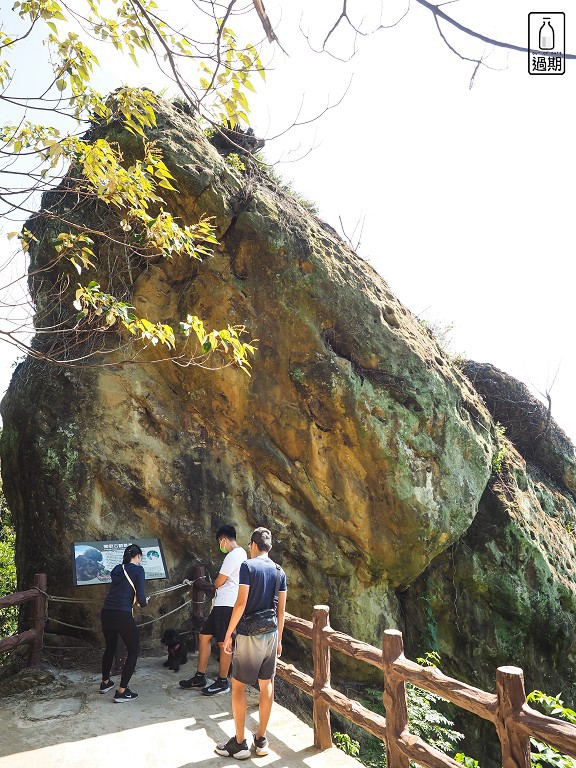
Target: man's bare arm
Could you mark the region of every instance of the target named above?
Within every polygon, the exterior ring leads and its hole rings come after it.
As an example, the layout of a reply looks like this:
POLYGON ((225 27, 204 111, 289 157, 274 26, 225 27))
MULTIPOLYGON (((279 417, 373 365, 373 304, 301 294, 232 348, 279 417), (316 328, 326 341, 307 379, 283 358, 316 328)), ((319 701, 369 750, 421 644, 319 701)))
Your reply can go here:
POLYGON ((220 572, 214 580, 214 585, 217 589, 223 586, 229 577, 225 574, 221 573, 220 572))
POLYGON ((232 652, 232 634, 236 628, 244 612, 249 592, 249 585, 240 584, 239 589, 238 596, 232 612, 223 646, 224 651, 230 655, 232 652))
POLYGON ((278 604, 277 608, 278 626, 278 656, 280 656, 282 652, 282 635, 284 626, 285 618, 285 609, 286 603, 287 591, 278 593, 278 604))

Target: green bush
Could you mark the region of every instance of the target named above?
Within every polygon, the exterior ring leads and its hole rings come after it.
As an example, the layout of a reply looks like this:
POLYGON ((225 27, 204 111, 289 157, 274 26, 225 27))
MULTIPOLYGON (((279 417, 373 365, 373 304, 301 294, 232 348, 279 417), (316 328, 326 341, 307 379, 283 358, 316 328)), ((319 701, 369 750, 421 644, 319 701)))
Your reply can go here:
POLYGON ((492 458, 492 473, 497 474, 501 471, 506 459, 506 445, 504 440, 506 428, 497 421, 495 428, 498 449, 492 458))
MULTIPOLYGON (((449 755, 454 756, 456 752, 456 744, 463 739, 464 735, 454 729, 453 722, 436 708, 438 703, 446 701, 435 694, 422 690, 407 682, 406 689, 408 710, 409 730, 420 737, 423 741, 449 755)), ((385 744, 374 738, 369 738, 360 753, 359 759, 371 768, 384 768, 386 764, 385 751, 385 744)), ((381 691, 370 689, 366 692, 370 697, 363 703, 370 709, 385 715, 381 691)))
POLYGON ((238 171, 238 172, 242 172, 246 170, 246 166, 245 164, 237 153, 229 153, 225 158, 225 162, 231 167, 238 171))
MULTIPOLYGON (((535 739, 530 739, 532 749, 531 756, 531 763, 533 768, 548 768, 552 765, 556 768, 576 768, 576 760, 566 755, 561 754, 557 749, 535 739)), ((565 708, 559 694, 553 697, 538 690, 533 690, 527 697, 527 701, 537 705, 547 715, 554 716, 576 725, 576 712, 570 708, 565 708)))
MULTIPOLYGON (((14 555, 15 545, 15 533, 3 494, 0 481, 0 597, 16 592, 16 571, 14 555)), ((0 608, 0 638, 17 633, 18 607, 0 608)))
MULTIPOLYGON (((423 741, 456 759, 468 768, 478 768, 478 762, 456 750, 456 744, 464 738, 463 734, 454 729, 453 721, 436 707, 446 700, 434 694, 407 683, 406 688, 409 726, 411 733, 418 735, 423 741)), ((347 734, 334 733, 333 738, 336 745, 344 751, 358 759, 369 768, 386 768, 386 752, 384 743, 372 736, 368 736, 359 743, 347 734), (348 750, 350 746, 358 745, 358 751, 354 754, 348 750)), ((368 688, 361 703, 371 710, 385 716, 381 690, 368 688)), ((440 659, 436 652, 427 652, 424 657, 416 659, 422 666, 436 666, 440 659)))
MULTIPOLYGON (((411 732, 420 736, 422 740, 451 756, 466 768, 480 768, 478 761, 460 752, 456 752, 455 745, 464 735, 453 729, 453 722, 434 707, 445 700, 438 696, 420 689, 408 682, 406 686, 409 726, 411 732)), ((362 744, 345 733, 333 732, 334 743, 347 754, 357 758, 370 768, 386 768, 385 745, 376 738, 370 737, 362 744)), ((576 760, 561 753, 556 749, 531 737, 531 768, 576 768, 576 760)), ((535 689, 527 697, 528 702, 535 705, 547 715, 557 717, 576 725, 576 711, 565 707, 559 695, 551 696, 535 689)), ((366 692, 367 697, 362 703, 373 711, 385 715, 381 691, 369 688, 366 692)), ((417 660, 420 664, 435 666, 440 657, 434 653, 427 653, 425 657, 417 660)))
POLYGON ((347 733, 333 732, 332 737, 334 744, 346 754, 353 757, 359 756, 360 746, 357 740, 351 738, 347 733))

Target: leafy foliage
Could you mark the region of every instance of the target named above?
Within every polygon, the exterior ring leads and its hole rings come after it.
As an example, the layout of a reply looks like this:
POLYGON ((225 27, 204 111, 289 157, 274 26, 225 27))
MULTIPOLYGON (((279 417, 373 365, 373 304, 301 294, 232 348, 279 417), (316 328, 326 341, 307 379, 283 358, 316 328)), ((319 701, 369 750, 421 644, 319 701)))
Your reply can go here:
POLYGON ((242 172, 246 170, 246 165, 241 159, 238 153, 229 153, 225 159, 226 163, 239 172, 242 172))
POLYGON ((453 756, 455 760, 468 768, 479 768, 479 762, 475 759, 468 756, 463 753, 457 753, 453 756))
POLYGON ((445 700, 434 694, 418 688, 409 683, 406 685, 408 705, 410 730, 415 733, 432 746, 448 754, 453 755, 455 751, 455 745, 465 736, 453 728, 453 722, 435 707, 445 700))
MULTIPOLYGON (((576 759, 562 754, 556 749, 532 737, 530 741, 533 750, 531 754, 531 761, 533 768, 547 768, 552 765, 558 768, 576 768, 576 759)), ((538 705, 545 714, 576 724, 576 712, 564 706, 559 694, 554 697, 535 689, 527 695, 527 701, 538 705)))
MULTIPOLYGON (((460 755, 459 761, 471 768, 476 768, 474 760, 461 753, 456 753, 456 744, 464 738, 463 734, 454 729, 453 721, 436 707, 446 701, 439 696, 407 683, 406 688, 409 727, 410 731, 432 746, 451 756, 460 755)), ((359 758, 363 763, 371 768, 386 768, 385 744, 371 737, 360 751, 359 758)), ((380 714, 385 715, 381 692, 374 689, 368 689, 367 693, 369 697, 364 704, 380 714)), ((423 666, 436 666, 441 659, 436 652, 428 652, 416 660, 423 666)))
POLYGON ((497 422, 495 427, 498 449, 492 458, 492 470, 493 474, 498 474, 503 467, 506 456, 506 444, 504 440, 506 428, 498 422, 497 422))
MULTIPOLYGON (((14 555, 15 545, 15 532, 12 525, 8 507, 7 507, 0 479, 0 597, 14 593, 16 589, 16 572, 14 555)), ((0 609, 0 638, 9 636, 17 632, 18 607, 10 607, 0 609)))
POLYGON ((333 740, 336 746, 346 754, 352 757, 358 757, 360 750, 360 746, 358 741, 352 738, 346 733, 336 732, 331 733, 333 740))
MULTIPOLYGON (((406 685, 410 731, 418 735, 429 744, 454 757, 457 762, 468 768, 479 768, 479 763, 475 759, 455 750, 455 745, 464 735, 453 729, 453 722, 434 707, 444 701, 441 697, 426 692, 408 683, 406 685)), ((561 754, 558 750, 532 737, 531 768, 576 768, 576 760, 566 755, 561 754)), ((576 711, 565 707, 560 694, 552 696, 535 689, 527 697, 527 701, 538 706, 545 714, 565 720, 576 725, 576 711)), ((386 760, 384 745, 375 739, 371 739, 364 748, 359 746, 359 751, 355 754, 363 763, 371 768, 385 768, 386 760)), ((370 688, 367 704, 373 710, 385 714, 380 692, 370 688)), ((346 752, 350 744, 357 743, 346 734, 335 732, 333 736, 335 744, 346 752)), ((435 666, 439 660, 438 654, 429 651, 424 658, 417 658, 419 664, 435 666)))
MULTIPOLYGON (((111 49, 139 64, 145 57, 165 61, 169 75, 192 113, 212 125, 248 123, 249 93, 254 91, 253 74, 265 75, 258 50, 251 43, 241 44, 228 23, 232 5, 222 19, 212 1, 200 0, 195 10, 206 31, 206 40, 183 33, 180 17, 173 26, 166 16, 160 17, 155 0, 109 3, 104 0, 78 0, 70 5, 53 0, 19 0, 3 14, 0 32, 0 101, 12 119, 0 124, 0 214, 29 216, 28 199, 63 180, 81 203, 91 200, 118 212, 125 245, 131 253, 146 257, 158 255, 170 258, 177 254, 198 258, 207 257, 216 241, 212 222, 205 218, 192 225, 182 225, 167 206, 162 191, 175 192, 174 181, 156 145, 146 140, 147 132, 155 127, 157 97, 151 90, 121 86, 106 98, 94 86, 102 52, 106 59, 111 49), (45 68, 38 73, 38 91, 21 98, 13 60, 31 46, 37 55, 41 38, 46 50, 45 68), (127 163, 118 144, 103 138, 112 122, 142 140, 141 156, 127 163), (94 126, 100 133, 80 137, 79 126, 94 126)), ((61 229, 53 238, 56 265, 70 263, 83 279, 73 298, 86 328, 92 321, 97 332, 120 326, 139 342, 164 345, 181 363, 205 365, 207 350, 220 350, 225 364, 239 365, 247 373, 254 347, 239 340, 244 328, 230 325, 221 330, 206 331, 192 312, 178 329, 135 316, 135 309, 109 291, 99 289, 104 282, 96 255, 95 240, 117 242, 115 233, 71 224, 62 214, 52 213, 53 221, 61 221, 61 229), (199 353, 187 343, 177 347, 178 330, 185 343, 191 329, 202 328, 199 353), (84 282, 84 272, 93 272, 84 282)), ((36 237, 25 229, 17 235, 24 253, 29 250, 36 237)), ((29 354, 39 354, 16 334, 10 339, 29 354)), ((54 301, 66 300, 63 295, 54 294, 54 301)))

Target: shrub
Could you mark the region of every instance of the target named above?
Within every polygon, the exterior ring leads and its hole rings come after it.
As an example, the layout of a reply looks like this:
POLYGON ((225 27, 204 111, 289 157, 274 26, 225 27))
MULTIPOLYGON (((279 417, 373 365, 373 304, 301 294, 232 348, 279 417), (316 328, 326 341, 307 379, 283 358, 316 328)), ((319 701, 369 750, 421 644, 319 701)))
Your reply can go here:
MULTIPOLYGON (((561 754, 557 749, 535 739, 530 739, 532 749, 531 756, 531 763, 533 768, 548 768, 552 765, 556 768, 576 768, 576 760, 566 755, 561 754)), ((538 705, 545 714, 565 720, 576 725, 576 712, 570 708, 565 708, 559 694, 553 697, 538 690, 533 690, 527 697, 527 701, 538 705)))
MULTIPOLYGON (((407 682, 406 687, 409 727, 410 731, 432 746, 451 756, 455 756, 457 743, 463 739, 464 735, 454 729, 452 720, 436 708, 438 704, 446 701, 437 695, 423 690, 407 682)), ((365 749, 360 749, 359 760, 372 768, 386 768, 385 745, 377 739, 371 738, 366 742, 365 749)), ((367 692, 369 698, 363 703, 371 709, 385 715, 381 692, 370 688, 367 692)), ((436 666, 440 659, 436 652, 427 652, 424 657, 416 659, 422 666, 436 666)), ((477 768, 477 762, 462 753, 458 753, 459 761, 470 768, 477 768)))
MULTIPOLYGON (((14 529, 9 525, 3 525, 0 529, 0 597, 16 592, 16 571, 14 559, 15 537, 14 529)), ((17 632, 18 607, 0 608, 0 638, 9 636, 17 632)))
POLYGON ((336 746, 349 756, 355 757, 359 756, 360 746, 357 740, 351 738, 347 733, 333 732, 332 737, 336 746))

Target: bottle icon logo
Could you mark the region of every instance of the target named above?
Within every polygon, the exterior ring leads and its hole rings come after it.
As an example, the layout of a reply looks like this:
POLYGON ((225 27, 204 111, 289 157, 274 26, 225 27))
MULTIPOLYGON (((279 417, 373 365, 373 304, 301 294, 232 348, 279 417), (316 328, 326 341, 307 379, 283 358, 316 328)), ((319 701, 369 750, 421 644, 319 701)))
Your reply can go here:
POLYGON ((528 42, 527 46, 528 70, 529 75, 561 75, 565 73, 566 56, 565 49, 566 21, 564 12, 529 12, 528 17, 528 42))
POLYGON ((539 32, 539 46, 540 50, 553 50, 555 37, 554 29, 550 23, 550 17, 543 17, 543 22, 539 32))

